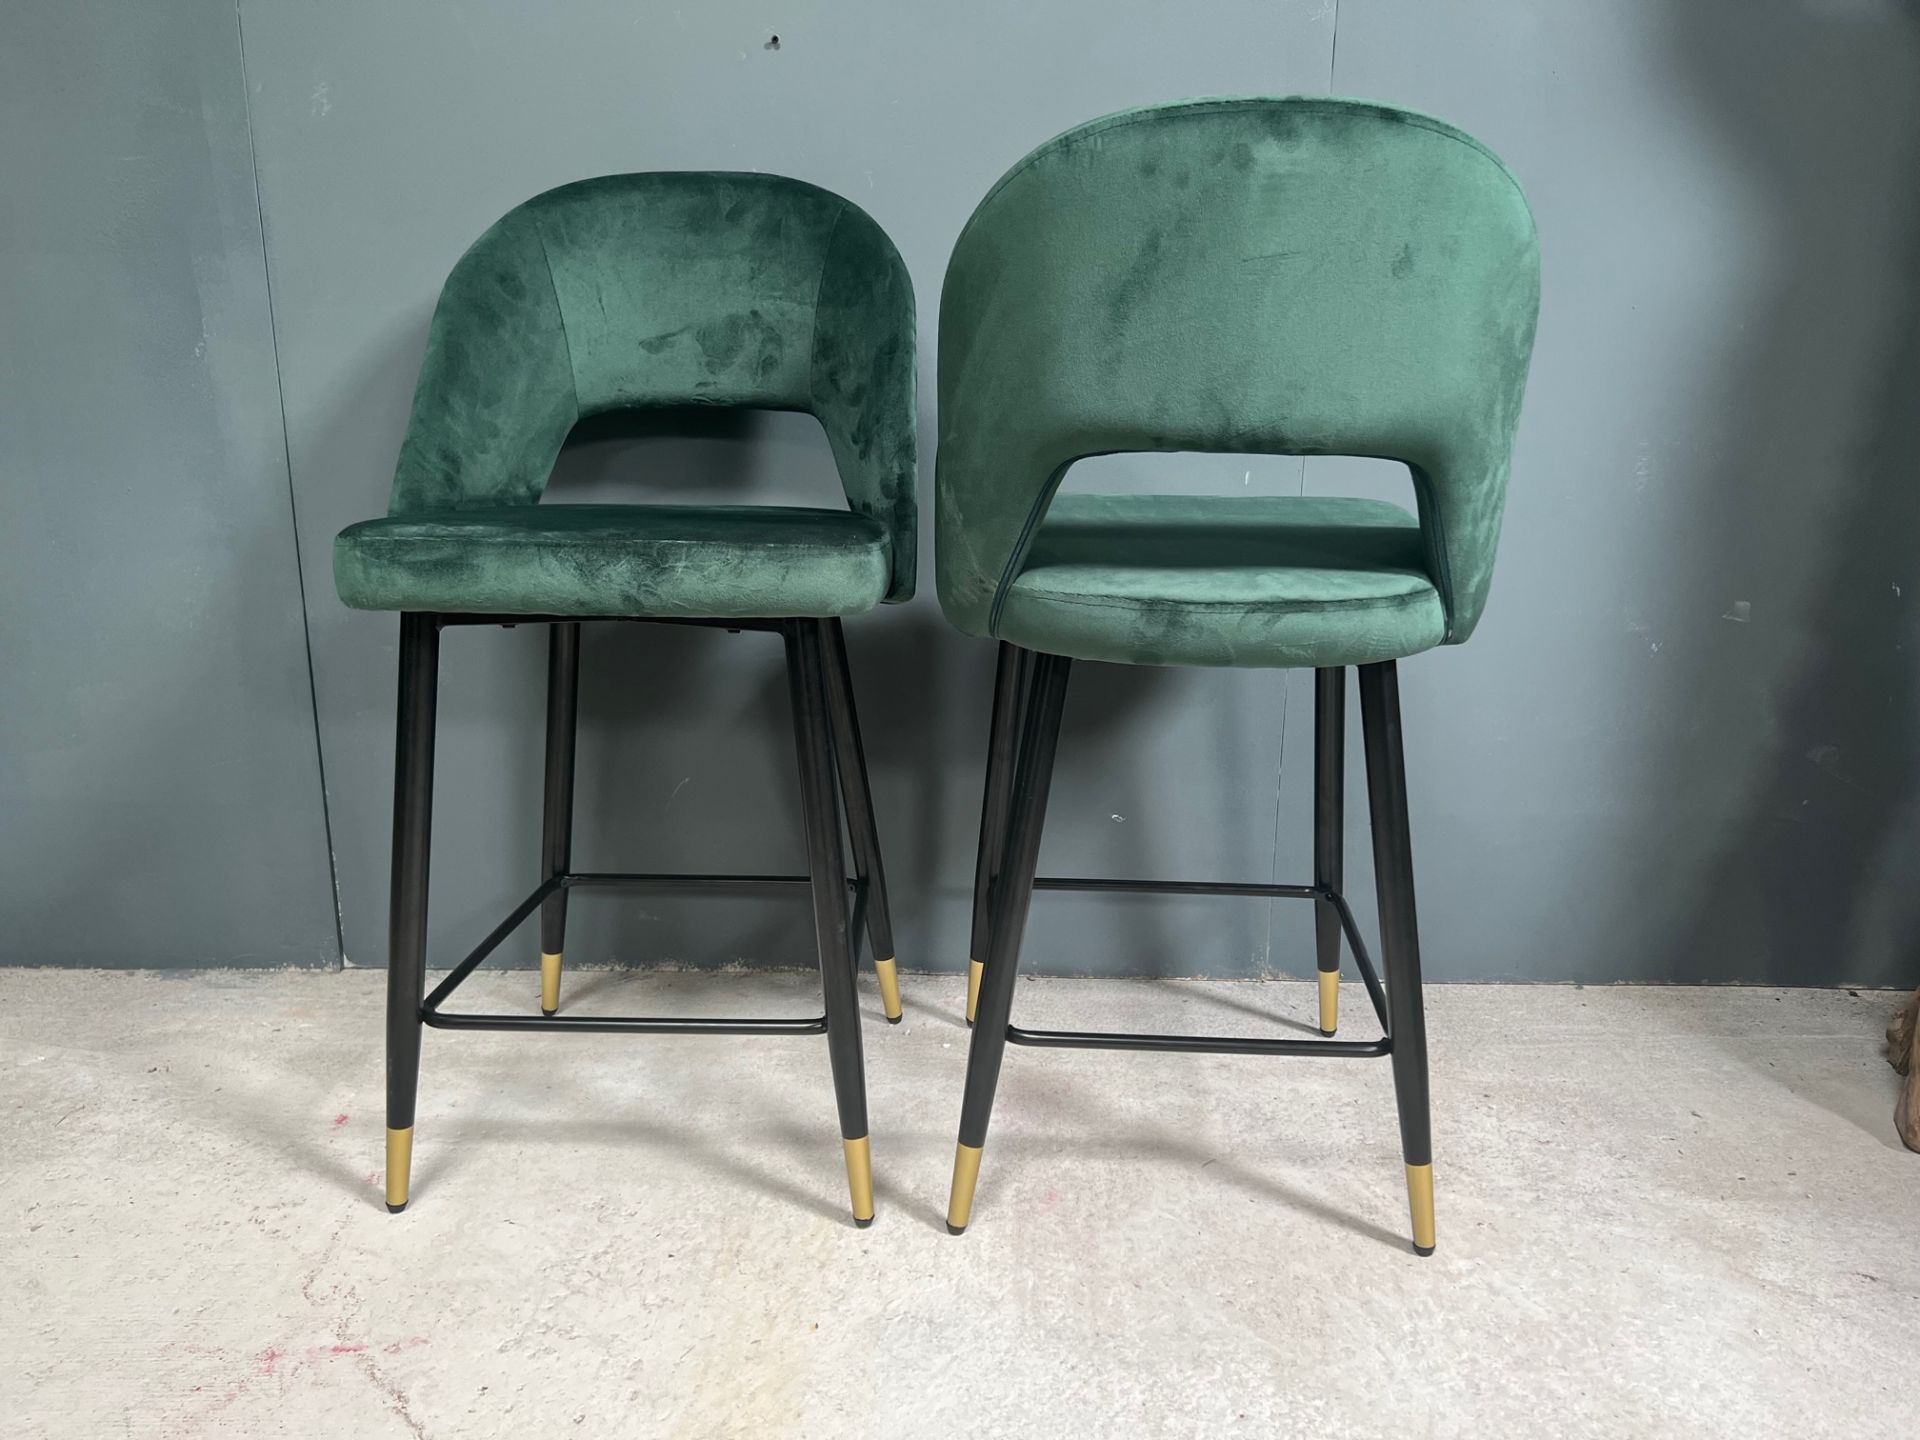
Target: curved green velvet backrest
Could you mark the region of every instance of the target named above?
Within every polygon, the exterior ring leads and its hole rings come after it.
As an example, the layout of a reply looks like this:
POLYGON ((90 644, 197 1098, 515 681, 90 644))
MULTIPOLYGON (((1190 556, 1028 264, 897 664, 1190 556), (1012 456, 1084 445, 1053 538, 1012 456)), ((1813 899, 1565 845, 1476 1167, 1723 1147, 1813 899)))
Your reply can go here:
POLYGON ((915 319, 909 276, 887 235, 856 205, 817 187, 782 177, 747 173, 663 172, 602 177, 556 188, 520 205, 491 227, 454 266, 436 308, 392 493, 391 515, 537 502, 568 431, 583 417, 614 410, 693 404, 805 411, 817 417, 828 438, 850 507, 885 526, 891 538, 890 601, 907 599, 915 584, 915 319))
POLYGON ((1538 256, 1532 218, 1512 174, 1477 141, 1439 120, 1381 105, 1313 98, 1200 100, 1122 113, 1072 129, 1021 160, 981 202, 957 244, 946 275, 940 315, 937 561, 940 600, 950 620, 969 634, 993 635, 998 606, 1068 465, 1091 454, 1164 451, 1362 455, 1402 461, 1410 467, 1431 575, 1446 605, 1448 641, 1465 640, 1480 618, 1490 579, 1538 304, 1538 256))

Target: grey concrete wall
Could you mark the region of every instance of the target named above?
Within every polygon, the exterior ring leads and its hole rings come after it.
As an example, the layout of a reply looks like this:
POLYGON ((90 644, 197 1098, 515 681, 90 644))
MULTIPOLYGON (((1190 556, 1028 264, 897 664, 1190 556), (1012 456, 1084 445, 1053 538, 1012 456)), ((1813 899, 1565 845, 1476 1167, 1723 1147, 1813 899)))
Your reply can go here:
MULTIPOLYGON (((540 189, 590 173, 655 168, 755 168, 794 174, 855 198, 891 233, 913 272, 922 310, 922 451, 931 477, 933 319, 951 240, 988 186, 1028 148, 1075 121, 1149 98, 1215 91, 1324 90, 1333 16, 1314 4, 1209 3, 1203 24, 1188 6, 901 5, 875 0, 761 8, 732 5, 503 7, 458 3, 248 3, 244 11, 304 555, 317 578, 340 526, 382 510, 434 295, 455 257, 498 214, 540 189)), ((765 638, 603 627, 585 643, 577 861, 602 868, 795 868, 803 850, 778 648, 765 638)), ((1263 876, 1272 872, 1275 776, 1280 769, 1284 676, 1101 674, 1089 666, 1069 747, 1051 864, 1263 876)), ((946 631, 930 591, 849 628, 906 967, 962 966, 992 650, 946 631)), ((432 935, 442 954, 455 954, 528 889, 537 873, 542 640, 529 631, 462 631, 445 643, 432 935)), ((312 636, 350 964, 383 958, 395 621, 330 605, 315 583, 312 636)), ((838 493, 819 428, 805 416, 704 419, 697 438, 607 434, 568 458, 553 498, 828 498, 838 493)), ((584 897, 576 905, 568 952, 579 960, 806 963, 811 943, 803 903, 584 897)), ((1269 965, 1266 906, 1166 907, 1152 916, 1072 901, 1047 904, 1031 954, 1047 969, 1261 971, 1269 965)), ((1297 489, 1296 459, 1210 466, 1213 477, 1297 489)), ((531 962, 538 939, 529 929, 511 958, 531 962)))
MULTIPOLYGON (((1220 0, 1116 5, 664 4, 241 0, 254 126, 347 961, 382 960, 395 623, 342 610, 330 595, 328 545, 339 526, 382 509, 430 306, 451 261, 496 215, 541 188, 592 173, 666 167, 756 168, 794 174, 851 195, 893 234, 916 277, 928 358, 947 248, 979 195, 1027 148, 1075 121, 1135 103, 1198 94, 1328 90, 1413 103, 1465 124, 1515 164, 1541 222, 1547 288, 1492 610, 1473 642, 1404 666, 1416 854, 1428 972, 1437 978, 1911 983, 1915 968, 1914 549, 1920 538, 1915 192, 1920 146, 1920 14, 1910 0, 1621 0, 1567 7, 1508 0, 1220 0)), ((1044 865, 1058 871, 1288 878, 1306 873, 1311 682, 1304 676, 1084 668, 1076 681, 1044 865)), ((591 866, 785 866, 801 853, 778 656, 765 639, 604 628, 587 640, 578 856, 591 866)), ((945 631, 930 593, 850 628, 908 968, 962 964, 991 651, 945 631)), ((445 647, 433 937, 446 958, 530 885, 537 860, 540 639, 522 630, 455 633, 445 647)), ((1036 904, 1029 962, 1055 972, 1263 974, 1309 969, 1309 921, 1300 906, 1051 896, 1036 904)), ((802 416, 706 417, 681 436, 660 425, 600 428, 564 459, 554 497, 822 499, 835 493, 818 428, 802 416)), ((590 899, 579 905, 570 953, 580 960, 805 963, 806 925, 796 906, 590 899)), ((1113 458, 1076 469, 1077 485, 1408 496, 1403 473, 1350 461, 1113 458)), ((1351 881, 1370 882, 1356 763, 1351 881)), ((278 459, 226 455, 230 474, 270 478, 278 459)), ((932 453, 931 361, 922 369, 922 453, 932 453)), ((12 142, 44 158, 60 148, 44 129, 12 142)), ((219 168, 203 205, 248 187, 219 168)), ((254 546, 286 545, 264 516, 254 546)), ((532 933, 501 959, 531 960, 532 933)))
POLYGON ((0 708, 0 962, 39 964, 338 964, 338 950, 268 303, 234 9, 229 0, 9 0, 0 13, 0 708))
POLYGON ((1349 0, 1341 9, 1338 87, 1427 105, 1489 138, 1515 166, 1537 208, 1548 279, 1493 613, 1472 644, 1407 666, 1422 897, 1439 973, 1553 978, 1912 982, 1920 976, 1916 596, 1920 526, 1920 8, 1906 0, 1636 0, 1584 5, 1349 0))

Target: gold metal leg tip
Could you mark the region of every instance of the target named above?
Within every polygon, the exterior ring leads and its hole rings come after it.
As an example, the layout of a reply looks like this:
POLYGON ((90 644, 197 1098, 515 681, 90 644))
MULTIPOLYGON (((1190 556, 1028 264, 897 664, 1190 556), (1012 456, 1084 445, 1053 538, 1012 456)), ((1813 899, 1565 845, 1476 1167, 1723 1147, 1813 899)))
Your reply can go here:
POLYGON ((969 965, 966 1012, 966 1019, 970 1025, 975 1019, 984 968, 983 962, 976 960, 970 960, 969 965))
POLYGON ((963 1232, 969 1223, 982 1155, 982 1148, 959 1144, 956 1149, 947 1219, 948 1233, 957 1235, 963 1232))
POLYGON ((875 961, 875 967, 885 1015, 889 1023, 899 1023, 903 1015, 897 968, 895 957, 875 961))
POLYGON ((389 1128, 386 1132, 386 1167, 385 1186, 386 1202, 390 1213, 399 1213, 408 1204, 413 1127, 401 1129, 389 1128))
POLYGON ((1332 1036, 1337 1032, 1339 995, 1339 971, 1319 971, 1318 976, 1319 1016, 1319 1027, 1323 1036, 1332 1036))
POLYGON ((1418 1254, 1429 1255, 1433 1253, 1436 1242, 1433 1167, 1429 1164, 1407 1165, 1406 1171, 1413 1237, 1413 1247, 1418 1254))
POLYGON ((541 1007, 544 1014, 550 1016, 556 1013, 558 1007, 563 959, 562 953, 543 953, 540 958, 541 972, 541 1007))
POLYGON ((869 1136, 856 1139, 843 1139, 853 1217, 857 1226, 864 1227, 872 1222, 874 1215, 874 1205, 869 1136))

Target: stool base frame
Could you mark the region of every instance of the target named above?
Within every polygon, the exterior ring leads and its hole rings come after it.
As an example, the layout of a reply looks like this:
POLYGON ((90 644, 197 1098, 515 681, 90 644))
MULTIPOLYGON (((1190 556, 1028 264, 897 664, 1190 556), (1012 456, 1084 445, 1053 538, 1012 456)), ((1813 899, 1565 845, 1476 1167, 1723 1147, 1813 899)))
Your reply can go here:
POLYGON ((571 843, 580 635, 581 617, 406 613, 401 616, 388 976, 387 1204, 393 1214, 406 1208, 423 1029, 714 1035, 827 1035, 853 1218, 864 1227, 874 1215, 853 935, 864 929, 876 963, 887 1018, 900 1019, 895 953, 875 824, 843 635, 838 619, 640 620, 779 634, 784 642, 808 848, 808 873, 769 875, 585 872, 572 870, 571 843), (425 991, 427 917, 439 639, 443 627, 545 624, 550 632, 543 839, 544 879, 430 991, 425 991), (816 1016, 731 1019, 559 1015, 567 897, 578 886, 713 892, 806 889, 811 895, 825 1012, 816 1016), (536 910, 541 914, 540 1014, 466 1013, 442 1008, 462 983, 536 910), (855 873, 847 875, 841 837, 844 813, 855 873))
POLYGON ((1069 659, 1000 644, 975 887, 969 1017, 974 1025, 949 1207, 948 1229, 958 1235, 967 1227, 1005 1046, 1279 1056, 1391 1057, 1416 1253, 1431 1254, 1435 1243, 1427 1059, 1396 666, 1390 661, 1358 667, 1385 982, 1378 972, 1341 889, 1346 670, 1327 667, 1316 672, 1315 806, 1315 878, 1313 884, 1251 884, 1037 876, 1036 868, 1070 667, 1069 659), (1062 890, 1307 899, 1315 902, 1320 1031, 1327 1038, 1335 1033, 1342 940, 1350 950, 1382 1033, 1374 1040, 1195 1036, 1022 1029, 1009 1020, 1020 952, 1033 893, 1062 890))

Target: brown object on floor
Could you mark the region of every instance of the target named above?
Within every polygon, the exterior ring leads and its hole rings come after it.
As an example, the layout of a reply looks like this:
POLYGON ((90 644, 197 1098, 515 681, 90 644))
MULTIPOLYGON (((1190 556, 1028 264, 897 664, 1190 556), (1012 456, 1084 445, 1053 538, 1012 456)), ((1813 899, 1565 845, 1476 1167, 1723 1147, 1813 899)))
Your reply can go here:
POLYGON ((1895 1125, 1902 1141, 1910 1149, 1920 1152, 1920 989, 1902 1005, 1887 1028, 1888 1060, 1905 1079, 1895 1109, 1895 1125))

